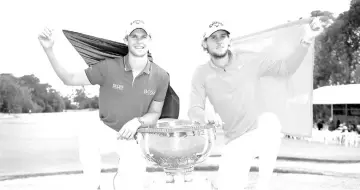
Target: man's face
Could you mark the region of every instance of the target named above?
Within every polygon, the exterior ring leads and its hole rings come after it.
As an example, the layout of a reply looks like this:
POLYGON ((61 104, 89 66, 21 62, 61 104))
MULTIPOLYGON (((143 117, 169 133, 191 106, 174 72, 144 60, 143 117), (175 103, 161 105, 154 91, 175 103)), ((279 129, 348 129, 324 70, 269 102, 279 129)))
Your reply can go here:
POLYGON ((143 29, 135 29, 135 30, 131 32, 127 39, 128 46, 129 50, 130 51, 128 52, 137 57, 142 57, 147 55, 149 49, 150 37, 143 29))
POLYGON ((228 34, 227 32, 223 30, 220 30, 215 32, 208 37, 206 41, 206 47, 209 54, 216 58, 221 58, 225 56, 226 56, 227 53, 229 48, 230 43, 230 39, 228 34))

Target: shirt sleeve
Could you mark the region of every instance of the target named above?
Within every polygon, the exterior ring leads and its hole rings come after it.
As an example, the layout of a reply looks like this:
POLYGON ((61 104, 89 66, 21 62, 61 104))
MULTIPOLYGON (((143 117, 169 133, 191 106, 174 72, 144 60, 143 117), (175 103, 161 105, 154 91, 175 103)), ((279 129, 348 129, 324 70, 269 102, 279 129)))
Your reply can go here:
POLYGON ((190 109, 197 107, 202 108, 200 109, 205 109, 206 97, 205 83, 203 75, 201 73, 201 68, 197 68, 194 73, 191 80, 190 100, 189 110, 190 109))
POLYGON ((170 78, 169 74, 166 73, 159 81, 158 89, 157 89, 154 97, 154 101, 161 102, 163 102, 165 99, 166 95, 170 80, 170 78))
POLYGON ((294 74, 299 67, 302 63, 304 59, 308 52, 310 46, 301 44, 301 40, 302 40, 305 34, 305 27, 301 26, 299 27, 295 27, 290 30, 286 30, 280 33, 273 38, 273 43, 266 52, 261 58, 259 68, 259 76, 281 76, 286 77, 294 74))
POLYGON ((92 85, 96 85, 97 84, 101 86, 102 85, 105 83, 105 80, 108 73, 108 66, 106 60, 105 60, 103 61, 102 61, 85 69, 85 72, 89 80, 92 85))
POLYGON ((298 68, 299 68, 308 52, 310 46, 307 46, 301 45, 300 42, 298 46, 294 48, 294 52, 287 57, 280 59, 271 57, 270 55, 264 57, 260 60, 259 73, 260 76, 279 76, 286 77, 291 75, 295 73, 298 68))
POLYGON ((189 105, 188 116, 190 120, 200 122, 204 122, 206 97, 206 93, 204 75, 202 74, 202 70, 199 66, 195 71, 192 77, 191 84, 189 105))
POLYGON ((262 76, 287 76, 288 74, 288 70, 287 72, 285 61, 281 59, 274 59, 270 57, 272 56, 262 56, 259 61, 260 65, 259 66, 259 75, 262 76))

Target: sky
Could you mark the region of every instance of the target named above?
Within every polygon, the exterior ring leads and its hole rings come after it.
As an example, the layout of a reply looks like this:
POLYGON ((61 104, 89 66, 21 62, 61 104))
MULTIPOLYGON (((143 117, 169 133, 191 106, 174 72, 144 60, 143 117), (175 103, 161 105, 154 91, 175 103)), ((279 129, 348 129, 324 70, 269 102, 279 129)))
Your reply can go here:
MULTIPOLYGON (((111 0, 57 0, 13 0, 0 2, 0 45, 1 58, 0 65, 0 73, 11 73, 17 77, 29 74, 33 74, 39 78, 40 82, 49 84, 64 95, 71 93, 74 87, 65 86, 56 75, 51 66, 37 38, 39 33, 47 26, 55 29, 55 43, 54 50, 59 60, 67 69, 74 70, 84 69, 88 67, 60 31, 64 29, 70 30, 116 41, 122 42, 126 26, 133 20, 141 19, 148 23, 152 28, 153 43, 151 49, 155 62, 169 72, 171 77, 171 84, 175 89, 183 103, 187 99, 191 75, 196 65, 204 63, 208 57, 202 50, 200 44, 205 27, 213 20, 219 20, 231 26, 232 32, 232 37, 236 37, 276 26, 301 17, 308 17, 313 10, 329 11, 338 14, 349 9, 349 0, 303 0, 299 1, 289 0, 221 0, 216 1, 208 0, 184 0, 178 1, 162 0, 139 0, 135 1, 111 0)), ((98 86, 87 86, 86 88, 93 96, 98 94, 98 86)))

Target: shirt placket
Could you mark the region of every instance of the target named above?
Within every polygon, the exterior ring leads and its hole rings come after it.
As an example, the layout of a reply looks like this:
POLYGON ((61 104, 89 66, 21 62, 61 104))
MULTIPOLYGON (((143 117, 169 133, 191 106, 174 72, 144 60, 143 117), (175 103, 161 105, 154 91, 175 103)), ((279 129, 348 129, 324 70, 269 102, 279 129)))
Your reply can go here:
POLYGON ((136 80, 140 80, 139 79, 143 74, 143 72, 140 73, 136 76, 133 75, 132 86, 133 89, 135 84, 136 84, 136 80))

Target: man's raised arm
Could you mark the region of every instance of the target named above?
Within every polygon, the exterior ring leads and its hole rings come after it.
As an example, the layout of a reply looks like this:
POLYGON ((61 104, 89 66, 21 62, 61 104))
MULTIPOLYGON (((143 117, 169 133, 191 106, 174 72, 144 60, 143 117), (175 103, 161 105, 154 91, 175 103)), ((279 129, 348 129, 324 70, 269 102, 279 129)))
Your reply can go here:
POLYGON ((79 71, 71 72, 65 69, 63 65, 59 62, 55 55, 53 50, 54 42, 53 35, 53 31, 47 28, 46 28, 39 34, 38 38, 55 72, 65 85, 72 86, 92 85, 91 84, 87 75, 84 70, 79 71))
POLYGON ((295 73, 301 64, 308 52, 310 47, 314 44, 315 39, 324 29, 324 23, 318 18, 314 18, 310 23, 310 24, 304 27, 304 36, 298 40, 298 44, 295 48, 292 54, 291 54, 285 58, 281 59, 271 59, 271 55, 261 61, 259 71, 259 76, 289 76, 295 73))

